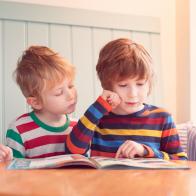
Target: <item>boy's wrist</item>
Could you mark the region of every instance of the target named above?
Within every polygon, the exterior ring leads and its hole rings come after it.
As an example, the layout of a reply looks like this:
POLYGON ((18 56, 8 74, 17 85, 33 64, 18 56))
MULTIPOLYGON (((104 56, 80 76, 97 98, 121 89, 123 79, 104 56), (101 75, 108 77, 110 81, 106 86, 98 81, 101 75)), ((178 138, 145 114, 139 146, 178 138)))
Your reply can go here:
POLYGON ((143 157, 147 156, 148 152, 146 148, 144 146, 143 157))
POLYGON ((99 96, 96 101, 103 107, 105 108, 107 112, 110 112, 112 109, 111 105, 101 96, 99 96))
POLYGON ((154 153, 154 152, 152 148, 148 146, 143 144, 143 146, 146 151, 144 152, 145 154, 143 157, 147 158, 151 158, 155 156, 154 153))
POLYGON ((143 153, 142 157, 147 157, 149 153, 148 150, 145 145, 142 144, 143 148, 143 152, 142 155, 143 153))

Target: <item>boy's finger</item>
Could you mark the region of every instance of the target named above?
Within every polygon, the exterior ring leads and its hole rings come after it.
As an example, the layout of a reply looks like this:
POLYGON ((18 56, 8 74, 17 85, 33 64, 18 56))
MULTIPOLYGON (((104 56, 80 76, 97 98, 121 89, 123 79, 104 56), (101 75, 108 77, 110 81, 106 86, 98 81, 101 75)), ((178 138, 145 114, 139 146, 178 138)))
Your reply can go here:
POLYGON ((129 157, 127 158, 131 158, 131 159, 135 157, 136 153, 135 149, 132 149, 129 154, 129 157))
POLYGON ((119 158, 119 156, 121 152, 120 148, 119 148, 116 153, 115 158, 119 158))
POLYGON ((120 154, 121 154, 123 147, 123 143, 118 149, 116 153, 115 159, 116 158, 120 158, 120 154))
POLYGON ((0 152, 4 152, 6 155, 8 153, 10 148, 1 144, 0 145, 0 152))
POLYGON ((8 147, 6 147, 7 149, 6 160, 9 161, 7 160, 12 160, 13 156, 13 154, 12 150, 8 147))
POLYGON ((6 148, 5 148, 7 153, 8 153, 12 152, 11 147, 10 149, 7 145, 6 148))
POLYGON ((125 148, 126 150, 126 148, 129 143, 128 139, 127 141, 126 141, 119 147, 115 157, 118 158, 119 158, 119 156, 121 153, 123 157, 124 155, 123 154, 125 148))
POLYGON ((11 161, 13 157, 12 156, 10 153, 9 156, 8 154, 5 158, 5 161, 11 161))
POLYGON ((6 157, 6 153, 4 151, 0 151, 0 159, 4 159, 6 157))
POLYGON ((12 160, 13 158, 13 152, 10 148, 9 160, 12 160))
POLYGON ((117 151, 115 158, 118 159, 118 158, 122 158, 122 155, 120 151, 119 152, 117 151))
POLYGON ((128 146, 124 149, 123 154, 126 158, 130 158, 132 155, 133 148, 128 146))

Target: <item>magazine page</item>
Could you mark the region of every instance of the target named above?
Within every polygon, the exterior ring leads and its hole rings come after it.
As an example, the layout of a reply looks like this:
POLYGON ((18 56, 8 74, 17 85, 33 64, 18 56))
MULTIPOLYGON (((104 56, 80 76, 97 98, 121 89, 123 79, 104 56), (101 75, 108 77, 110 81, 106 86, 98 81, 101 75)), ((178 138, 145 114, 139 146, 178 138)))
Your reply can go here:
POLYGON ((132 159, 120 158, 119 159, 103 157, 91 157, 96 163, 97 161, 98 168, 121 168, 123 167, 133 169, 133 168, 138 169, 136 168, 143 169, 189 169, 189 167, 186 161, 179 162, 169 161, 161 159, 155 158, 136 158, 132 159))
POLYGON ((45 158, 35 159, 15 159, 8 165, 8 169, 30 169, 49 168, 57 168, 66 166, 77 165, 84 165, 92 167, 96 167, 94 163, 92 162, 86 157, 82 155, 76 154, 69 154, 65 155, 62 155, 45 158))

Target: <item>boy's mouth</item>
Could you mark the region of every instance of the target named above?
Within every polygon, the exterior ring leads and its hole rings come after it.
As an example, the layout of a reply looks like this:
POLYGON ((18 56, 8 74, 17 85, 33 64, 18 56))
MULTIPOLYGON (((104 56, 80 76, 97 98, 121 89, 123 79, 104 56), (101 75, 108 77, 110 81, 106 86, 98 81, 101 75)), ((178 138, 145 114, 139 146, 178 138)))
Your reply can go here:
POLYGON ((138 102, 125 102, 125 104, 130 106, 134 106, 138 105, 138 102))
POLYGON ((76 103, 75 101, 71 103, 67 106, 70 107, 75 107, 76 103))

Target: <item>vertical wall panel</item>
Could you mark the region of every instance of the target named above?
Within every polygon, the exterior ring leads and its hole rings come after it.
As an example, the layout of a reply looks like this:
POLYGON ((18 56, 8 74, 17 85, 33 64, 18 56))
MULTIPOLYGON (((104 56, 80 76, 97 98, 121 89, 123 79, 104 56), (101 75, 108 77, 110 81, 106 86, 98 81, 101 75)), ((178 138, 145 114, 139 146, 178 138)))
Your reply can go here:
MULTIPOLYGON (((132 32, 132 39, 136 42, 143 45, 144 47, 149 53, 151 56, 151 39, 150 34, 145 32, 146 33, 142 32, 132 32)), ((149 96, 147 100, 147 103, 156 105, 155 100, 155 96, 156 92, 154 90, 153 88, 153 90, 149 96)))
POLYGON ((136 42, 143 45, 148 52, 150 53, 151 51, 151 45, 150 34, 147 32, 132 32, 132 39, 136 42))
POLYGON ((95 28, 94 30, 93 28, 93 70, 94 88, 94 97, 95 99, 99 96, 102 91, 101 85, 99 80, 97 76, 96 70, 96 66, 98 59, 99 53, 102 47, 107 43, 112 40, 112 34, 111 30, 107 29, 99 29, 95 28))
POLYGON ((124 38, 129 38, 130 40, 131 36, 131 32, 130 31, 122 30, 113 30, 112 33, 112 37, 113 39, 124 38))
POLYGON ((25 45, 25 25, 23 22, 9 21, 5 21, 4 26, 4 69, 4 73, 5 84, 4 91, 4 105, 5 111, 3 111, 4 113, 5 125, 4 130, 8 128, 7 127, 11 120, 26 111, 26 107, 25 100, 23 96, 15 82, 12 77, 12 74, 16 67, 17 60, 19 56, 21 56, 23 49, 24 51, 25 45))
MULTIPOLYGON (((73 62, 72 49, 72 42, 71 27, 69 26, 63 25, 51 24, 49 28, 49 36, 50 44, 49 46, 56 51, 60 53, 60 55, 64 57, 66 59, 71 63, 73 62)), ((72 115, 71 113, 70 116, 75 117, 76 115, 75 111, 72 115)))
POLYGON ((76 112, 76 116, 79 117, 82 115, 89 105, 90 104, 94 101, 93 96, 93 77, 92 62, 93 64, 92 57, 92 41, 91 36, 92 38, 91 29, 89 28, 77 27, 73 27, 72 29, 73 53, 73 63, 76 67, 76 87, 78 91, 78 102, 76 112))
POLYGON ((1 79, 0 84, 0 143, 4 142, 3 141, 2 138, 4 133, 3 130, 4 125, 2 124, 4 124, 3 115, 4 106, 3 105, 3 93, 4 95, 3 90, 4 81, 3 74, 3 23, 0 19, 0 81, 1 79))
POLYGON ((155 74, 154 81, 154 85, 152 91, 154 91, 154 101, 158 107, 159 106, 164 107, 163 104, 163 94, 164 96, 163 87, 163 81, 161 65, 161 54, 160 47, 161 49, 160 42, 160 35, 158 34, 151 34, 151 53, 153 60, 153 66, 155 74))
POLYGON ((70 62, 72 61, 72 54, 71 37, 71 30, 70 26, 60 25, 51 25, 50 28, 50 34, 49 32, 50 38, 49 36, 50 43, 50 47, 57 51, 65 58, 70 62))
POLYGON ((49 45, 48 34, 49 25, 48 24, 38 23, 29 22, 27 25, 27 44, 28 46, 33 45, 43 45, 47 46, 49 45))

